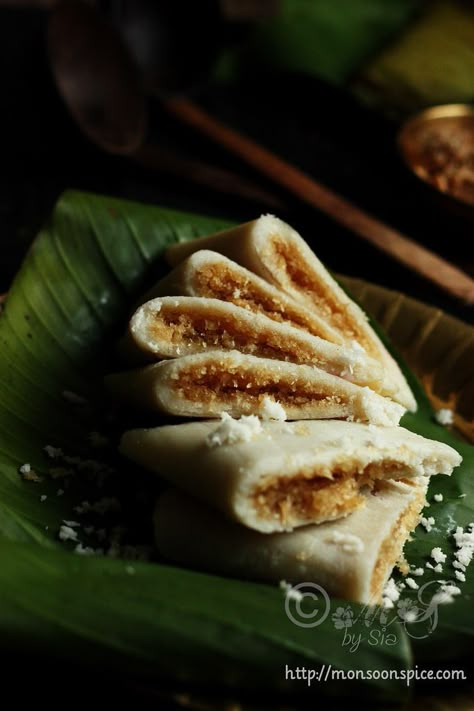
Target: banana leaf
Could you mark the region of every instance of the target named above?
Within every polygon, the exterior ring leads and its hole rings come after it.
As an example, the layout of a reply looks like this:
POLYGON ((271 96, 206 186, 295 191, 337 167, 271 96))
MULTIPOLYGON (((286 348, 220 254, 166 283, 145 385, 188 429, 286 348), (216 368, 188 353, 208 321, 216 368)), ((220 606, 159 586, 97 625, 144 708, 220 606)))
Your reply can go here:
MULTIPOLYGON (((285 598, 279 587, 227 579, 171 566, 159 560, 125 560, 152 543, 151 510, 160 485, 118 458, 115 445, 122 430, 137 421, 108 404, 101 378, 114 365, 114 343, 123 328, 137 294, 165 269, 161 255, 170 242, 190 239, 226 226, 220 220, 94 195, 69 191, 61 197, 44 229, 40 232, 13 284, 0 320, 0 651, 28 649, 111 670, 156 683, 193 684, 238 690, 259 688, 268 692, 315 693, 308 684, 285 671, 305 667, 324 674, 316 693, 330 695, 357 694, 369 699, 403 700, 410 691, 405 680, 393 676, 393 670, 402 674, 425 659, 466 654, 472 646, 474 620, 468 596, 474 593, 474 577, 470 574, 457 601, 440 609, 436 628, 430 635, 416 634, 398 617, 335 600, 327 607, 320 595, 315 606, 305 598, 301 610, 308 616, 320 615, 317 626, 295 624, 285 610, 285 598), (76 545, 96 547, 95 533, 105 528, 122 542, 105 550, 103 555, 78 555, 76 545), (102 498, 119 504, 109 512, 91 512, 88 526, 74 527, 85 504, 102 498), (326 670, 354 670, 371 671, 371 678, 358 678, 343 685, 326 670), (350 610, 350 625, 336 623, 341 610, 350 610), (59 540, 63 525, 67 525, 72 540, 59 540), (32 481, 26 463, 40 481, 32 481)), ((423 566, 433 547, 454 548, 447 539, 455 524, 465 526, 474 519, 473 450, 435 422, 432 411, 419 383, 410 375, 420 406, 418 414, 406 416, 402 424, 421 434, 448 442, 462 453, 465 461, 452 477, 437 477, 431 488, 445 496, 442 503, 432 504, 437 523, 431 533, 418 529, 406 552, 409 562, 423 566)), ((440 577, 427 571, 423 582, 440 577)), ((415 590, 405 595, 416 599, 415 590)))
POLYGON ((228 81, 260 69, 276 69, 301 72, 318 77, 337 85, 345 85, 346 81, 406 26, 423 5, 422 0, 366 0, 340 0, 336 3, 329 3, 324 0, 280 0, 275 16, 257 23, 251 29, 242 45, 224 51, 216 70, 216 78, 222 81, 228 81))
POLYGON ((474 96, 473 76, 474 68, 474 58, 472 50, 474 39, 474 12, 472 3, 444 2, 429 3, 426 12, 365 66, 361 68, 352 86, 353 90, 364 100, 376 105, 381 105, 405 115, 433 105, 451 103, 472 103, 474 96))

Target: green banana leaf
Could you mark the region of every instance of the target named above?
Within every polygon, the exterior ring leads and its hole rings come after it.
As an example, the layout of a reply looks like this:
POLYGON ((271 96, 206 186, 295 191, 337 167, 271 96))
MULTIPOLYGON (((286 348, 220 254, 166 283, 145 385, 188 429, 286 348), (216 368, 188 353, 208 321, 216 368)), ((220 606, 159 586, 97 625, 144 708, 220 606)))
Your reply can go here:
POLYGON ((367 61, 377 52, 384 48, 389 40, 405 27, 422 6, 422 0, 358 0, 340 0, 336 3, 329 3, 325 0, 280 0, 275 16, 255 24, 242 45, 224 51, 215 72, 216 78, 222 81, 228 81, 255 70, 267 68, 301 72, 324 79, 337 85, 343 85, 367 61))
POLYGON ((473 76, 474 70, 474 59, 472 48, 474 41, 474 11, 472 3, 444 2, 434 2, 427 5, 426 12, 365 66, 361 68, 352 86, 357 95, 368 102, 407 114, 432 105, 451 103, 472 103, 474 96, 473 76))
MULTIPOLYGON (((474 593, 473 575, 468 574, 461 598, 439 610, 436 628, 431 634, 415 634, 401 619, 351 604, 349 626, 334 622, 347 603, 332 600, 330 611, 319 598, 315 609, 305 597, 301 610, 307 615, 320 614, 317 625, 296 625, 285 611, 285 598, 279 587, 227 579, 172 567, 157 559, 146 561, 115 559, 118 554, 132 557, 152 540, 151 511, 159 484, 117 457, 115 445, 121 431, 129 425, 129 414, 112 409, 102 388, 102 376, 114 366, 114 346, 137 294, 165 269, 160 257, 168 244, 202 235, 225 226, 222 221, 100 196, 70 192, 63 195, 32 247, 12 287, 0 320, 0 651, 27 648, 61 656, 86 665, 98 665, 155 683, 195 684, 238 689, 262 688, 267 692, 304 693, 309 684, 284 672, 286 667, 319 670, 371 670, 372 677, 342 684, 331 677, 317 686, 317 694, 357 694, 372 699, 403 700, 410 691, 406 682, 389 675, 391 669, 405 674, 415 662, 467 653, 472 646, 474 619, 468 597, 474 593), (111 546, 103 557, 73 553, 77 541, 59 541, 60 526, 81 517, 75 508, 102 498, 117 502, 122 510, 89 514, 89 524, 121 536, 119 548, 111 546), (42 481, 25 480, 19 469, 28 463, 42 481), (43 449, 48 446, 62 449, 55 459, 43 449)), ((444 494, 444 502, 431 505, 437 523, 431 533, 418 529, 406 552, 409 562, 422 566, 434 545, 454 550, 447 538, 455 523, 464 527, 474 519, 473 450, 436 423, 419 384, 412 378, 420 406, 418 414, 406 416, 402 424, 421 434, 448 442, 462 453, 465 461, 452 477, 436 477, 431 489, 444 494)), ((84 525, 76 530, 81 544, 96 546, 95 534, 84 525)), ((426 571, 423 582, 440 576, 426 571)))

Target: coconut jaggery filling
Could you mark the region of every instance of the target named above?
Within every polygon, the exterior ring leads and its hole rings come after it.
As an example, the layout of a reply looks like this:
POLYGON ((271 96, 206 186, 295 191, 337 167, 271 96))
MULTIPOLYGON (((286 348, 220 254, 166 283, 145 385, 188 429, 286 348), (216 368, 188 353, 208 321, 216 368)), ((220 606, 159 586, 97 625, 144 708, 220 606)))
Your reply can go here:
POLYGON ((284 273, 288 284, 311 297, 321 316, 348 339, 356 339, 370 354, 377 355, 374 351, 373 345, 359 325, 348 315, 346 309, 334 297, 331 287, 322 283, 318 275, 310 274, 307 262, 302 257, 298 249, 288 240, 274 234, 269 237, 267 249, 271 250, 272 258, 276 263, 280 271, 284 273))
POLYGON ((320 471, 306 468, 290 478, 274 476, 264 479, 253 493, 252 498, 254 507, 261 518, 278 520, 283 524, 290 524, 303 520, 310 522, 316 518, 331 520, 348 514, 364 503, 364 497, 360 492, 363 487, 373 488, 377 480, 389 476, 394 477, 398 474, 406 473, 406 466, 389 459, 371 463, 362 468, 356 468, 352 465, 347 467, 341 466, 333 469, 331 478, 321 475, 320 471))
MULTIPOLYGON (((389 535, 384 540, 381 546, 370 584, 370 594, 372 602, 379 602, 381 598, 384 584, 385 584, 387 572, 393 568, 402 553, 403 547, 407 537, 407 533, 414 530, 419 522, 421 510, 425 501, 425 491, 419 491, 414 500, 408 504, 406 510, 401 514, 389 535)), ((403 483, 414 486, 414 483, 402 478, 403 483)))
POLYGON ((349 414, 349 397, 334 393, 332 386, 323 387, 304 380, 267 371, 244 368, 241 365, 238 369, 225 363, 221 365, 208 364, 199 368, 195 366, 182 369, 177 377, 177 389, 188 401, 208 403, 217 400, 227 402, 230 396, 234 401, 244 401, 258 409, 263 400, 267 396, 273 397, 284 407, 300 407, 318 401, 324 401, 330 404, 346 405, 349 414))
POLYGON ((261 313, 275 321, 287 324, 306 331, 311 334, 339 344, 343 341, 331 328, 326 328, 324 323, 319 323, 303 310, 274 296, 269 294, 257 284, 253 283, 244 275, 222 264, 207 264, 199 267, 193 274, 195 291, 199 296, 219 299, 236 305, 255 313, 261 313))
POLYGON ((286 334, 283 341, 280 334, 272 333, 271 329, 258 329, 238 319, 234 315, 213 314, 211 309, 202 309, 200 313, 198 308, 194 307, 162 305, 161 310, 151 315, 148 320, 147 328, 149 337, 156 341, 162 341, 179 346, 185 344, 193 347, 193 352, 197 353, 209 350, 237 350, 243 353, 274 360, 280 360, 300 364, 308 364, 324 368, 326 371, 343 376, 343 372, 350 377, 350 372, 342 365, 329 364, 327 359, 320 357, 310 346, 306 346, 286 334), (182 310, 188 308, 187 312, 182 310))
MULTIPOLYGON (((218 317, 214 318, 212 313, 202 314, 183 312, 183 305, 175 308, 166 305, 161 308, 160 312, 154 314, 149 320, 147 325, 148 335, 154 340, 167 342, 178 346, 187 343, 196 346, 196 352, 211 350, 234 349, 239 350, 246 348, 245 352, 252 353, 251 347, 256 350, 259 344, 250 342, 250 333, 241 328, 239 333, 234 327, 233 319, 218 317)), ((273 358, 277 357, 274 353, 273 358)))

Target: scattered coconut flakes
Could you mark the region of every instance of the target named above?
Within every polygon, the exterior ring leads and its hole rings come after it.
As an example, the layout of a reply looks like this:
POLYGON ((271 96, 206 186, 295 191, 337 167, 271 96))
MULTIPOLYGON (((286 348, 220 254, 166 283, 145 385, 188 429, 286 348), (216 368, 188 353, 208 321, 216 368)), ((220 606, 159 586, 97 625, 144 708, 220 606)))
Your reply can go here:
POLYGON ((43 449, 47 456, 52 459, 61 458, 63 455, 63 451, 61 448, 52 446, 53 445, 46 445, 43 449))
POLYGON ((459 581, 464 582, 466 581, 466 577, 464 572, 462 572, 459 570, 455 570, 455 576, 459 581))
POLYGON ((290 600, 294 600, 300 602, 304 597, 300 590, 294 589, 292 585, 284 580, 279 581, 279 587, 284 593, 286 597, 290 600))
POLYGON ((208 447, 212 448, 217 446, 237 444, 243 442, 249 442, 262 432, 262 425, 260 420, 256 415, 243 416, 238 419, 232 418, 227 412, 223 412, 221 416, 221 422, 214 431, 209 434, 206 439, 208 447))
POLYGON ((420 589, 419 588, 419 586, 412 577, 408 577, 404 579, 408 587, 414 590, 420 589))
POLYGON ((448 604, 454 602, 455 596, 460 595, 461 591, 459 587, 451 583, 447 583, 443 581, 437 581, 440 582, 440 588, 438 592, 432 597, 432 602, 436 604, 448 604))
POLYGON ((47 500, 47 495, 44 494, 40 496, 40 502, 43 502, 47 500))
POLYGON ((288 591, 287 596, 289 600, 293 600, 297 602, 300 602, 304 597, 304 595, 300 591, 293 588, 292 588, 288 591))
POLYGON ((94 555, 95 552, 94 549, 88 546, 83 546, 83 544, 82 543, 78 543, 75 548, 74 551, 79 554, 84 555, 94 555))
POLYGON ((432 516, 427 518, 425 517, 421 517, 420 521, 421 525, 425 528, 427 532, 430 532, 435 524, 435 520, 432 516))
POLYGON ((461 589, 457 586, 450 583, 442 583, 441 586, 441 591, 453 596, 456 596, 461 594, 461 589))
POLYGON ((466 532, 462 527, 458 526, 454 532, 453 537, 456 543, 456 546, 460 548, 463 547, 474 549, 474 524, 472 523, 467 526, 466 532))
POLYGON ((474 523, 470 523, 465 530, 462 527, 458 526, 453 534, 453 536, 457 549, 454 554, 455 560, 452 565, 456 568, 459 568, 464 571, 470 564, 474 554, 474 523))
POLYGON ((342 533, 339 531, 334 531, 323 540, 328 543, 340 544, 344 552, 360 554, 364 551, 364 543, 358 536, 348 533, 342 533))
POLYGON ((442 502, 444 497, 443 498, 443 494, 439 493, 438 493, 433 496, 435 497, 433 497, 436 502, 442 502))
POLYGON ((72 405, 83 406, 87 404, 87 399, 80 395, 72 391, 68 390, 63 390, 62 395, 63 399, 72 405))
POLYGON ((106 436, 96 431, 89 432, 88 438, 91 445, 95 448, 100 448, 107 447, 110 443, 110 439, 106 436))
POLYGON ((411 571, 412 575, 416 576, 420 576, 424 575, 424 569, 420 567, 419 567, 417 568, 416 568, 411 571))
POLYGON ((36 483, 39 483, 43 481, 43 477, 37 474, 35 470, 33 470, 30 463, 25 463, 19 467, 19 472, 24 480, 36 483))
POLYGON ((394 602, 398 601, 400 596, 400 592, 393 578, 390 578, 387 582, 383 590, 382 594, 383 598, 392 602, 392 608, 394 602))
POLYGON ((387 597, 383 597, 382 600, 382 607, 384 607, 386 609, 390 609, 394 608, 394 604, 391 599, 390 599, 387 597))
POLYGON ((435 414, 435 418, 438 423, 445 426, 452 425, 454 421, 454 414, 452 410, 447 408, 440 408, 435 414))
POLYGON ((417 619, 417 612, 414 610, 409 610, 405 613, 404 618, 404 622, 412 623, 416 621, 417 619))
POLYGON ((65 525, 61 525, 59 532, 59 536, 60 540, 65 541, 71 540, 72 541, 78 541, 78 536, 77 531, 73 528, 69 526, 65 525))
POLYGON ((433 569, 434 571, 439 573, 443 572, 443 568, 441 564, 439 562, 433 569))
POLYGON ((425 564, 427 568, 434 570, 434 566, 428 561, 429 562, 425 562, 427 563, 425 564))
POLYGON ((272 398, 265 396, 262 401, 259 413, 262 419, 267 420, 271 420, 286 421, 287 417, 286 412, 282 405, 277 401, 272 398))
POLYGON ((443 553, 440 547, 437 547, 433 548, 430 555, 434 559, 436 563, 443 563, 446 561, 446 557, 447 557, 445 553, 443 553))
POLYGON ((72 528, 76 528, 80 527, 81 524, 75 521, 63 520, 63 523, 67 526, 72 528))
POLYGON ((466 497, 466 493, 461 493, 463 494, 460 494, 458 498, 464 498, 466 497))
POLYGON ((472 560, 472 551, 466 548, 462 548, 455 552, 455 556, 458 561, 467 568, 472 560))
POLYGON ((454 597, 446 592, 441 591, 436 593, 435 593, 432 598, 431 602, 435 604, 446 604, 453 603, 454 601, 454 597))

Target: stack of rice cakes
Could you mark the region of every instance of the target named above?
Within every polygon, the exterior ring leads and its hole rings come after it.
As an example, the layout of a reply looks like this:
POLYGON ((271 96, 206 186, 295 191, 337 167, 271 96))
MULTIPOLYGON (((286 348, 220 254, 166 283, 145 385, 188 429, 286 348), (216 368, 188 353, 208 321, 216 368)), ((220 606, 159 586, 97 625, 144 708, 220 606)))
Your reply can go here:
POLYGON ((371 327, 364 312, 341 289, 297 232, 280 220, 268 214, 252 222, 200 239, 175 245, 166 254, 174 270, 154 287, 133 315, 120 349, 130 359, 151 364, 107 377, 111 391, 133 405, 194 420, 188 423, 125 432, 120 447, 122 454, 169 481, 173 488, 162 495, 155 509, 156 545, 168 559, 214 572, 271 581, 311 581, 323 585, 329 593, 364 603, 379 603, 386 582, 420 516, 430 475, 449 474, 461 461, 460 455, 447 445, 421 437, 398 426, 404 411, 416 409, 416 401, 400 369, 371 327))

